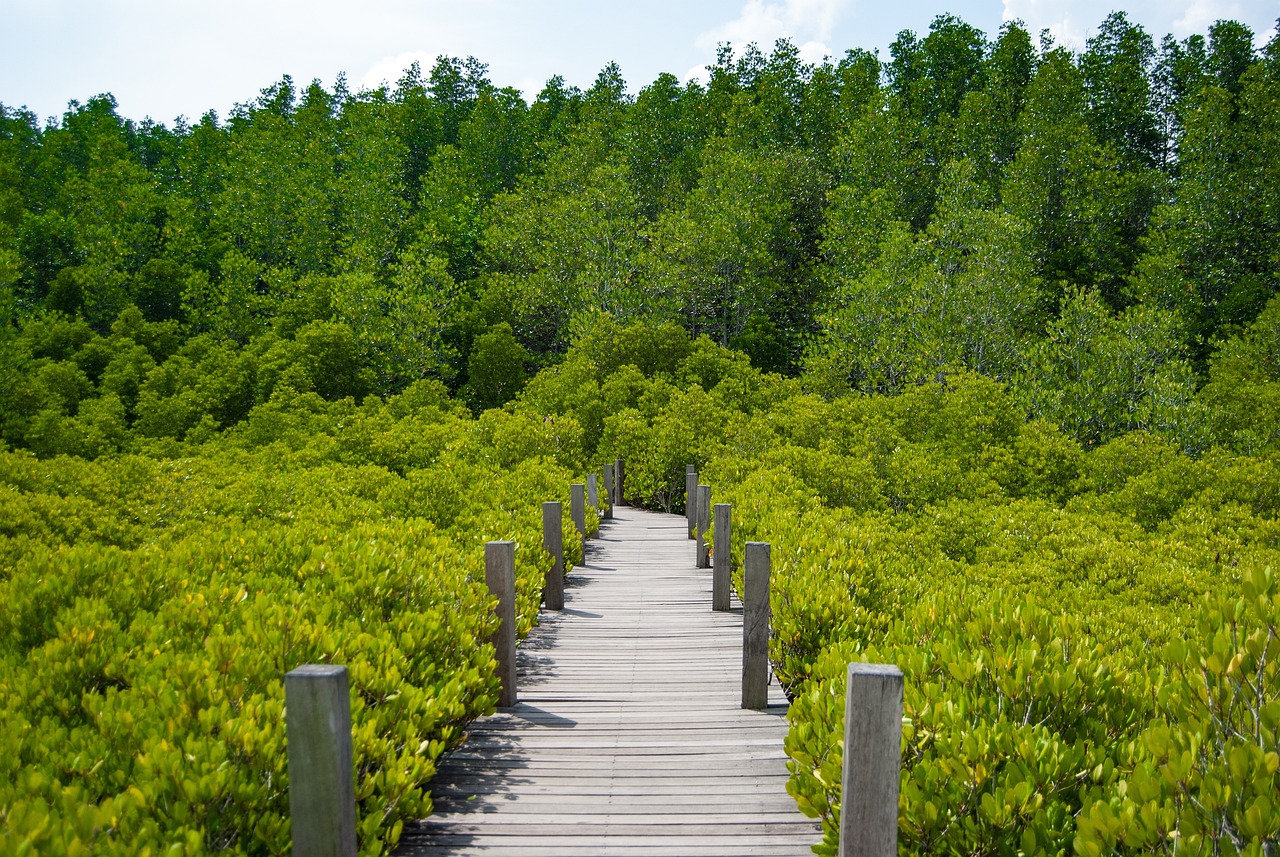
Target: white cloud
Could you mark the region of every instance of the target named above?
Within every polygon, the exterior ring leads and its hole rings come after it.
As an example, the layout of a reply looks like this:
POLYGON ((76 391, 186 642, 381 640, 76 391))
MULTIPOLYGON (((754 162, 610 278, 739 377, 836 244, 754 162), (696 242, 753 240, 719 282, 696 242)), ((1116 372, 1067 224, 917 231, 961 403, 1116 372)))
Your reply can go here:
MULTIPOLYGON (((1004 0, 1003 23, 1021 19, 1034 40, 1044 29, 1048 31, 1057 45, 1066 47, 1074 52, 1084 50, 1089 27, 1096 27, 1106 13, 1102 12, 1097 19, 1081 24, 1080 15, 1063 11, 1063 5, 1047 0, 1004 0)), ((1078 14, 1089 3, 1071 5, 1078 14)))
POLYGON ((436 61, 436 56, 425 51, 417 50, 383 57, 372 64, 369 68, 355 83, 354 89, 358 91, 363 89, 374 90, 385 84, 392 89, 412 63, 416 61, 420 64, 424 77, 430 73, 436 61))
POLYGON ((843 11, 848 4, 848 0, 783 0, 779 2, 766 2, 762 0, 748 0, 736 18, 701 34, 695 40, 695 45, 702 50, 710 50, 725 42, 740 47, 753 42, 766 52, 779 38, 788 38, 797 44, 803 58, 811 62, 820 61, 831 52, 825 43, 830 37, 843 11))
POLYGON ((1179 38, 1184 38, 1193 34, 1207 34, 1210 25, 1222 19, 1241 19, 1243 14, 1239 4, 1232 2, 1218 2, 1218 0, 1193 0, 1186 8, 1182 16, 1175 19, 1172 24, 1173 35, 1179 38))
MULTIPOLYGON (((1259 47, 1268 39, 1275 19, 1274 0, 1130 0, 1125 6, 1130 21, 1142 26, 1157 43, 1168 32, 1180 40, 1192 34, 1207 34, 1209 26, 1219 20, 1237 20, 1254 29, 1259 47)), ((1003 0, 1003 21, 1022 20, 1033 37, 1043 29, 1048 29, 1058 43, 1076 51, 1084 50, 1088 38, 1094 35, 1109 13, 1118 7, 1112 0, 1073 0, 1069 4, 1057 0, 1003 0)))

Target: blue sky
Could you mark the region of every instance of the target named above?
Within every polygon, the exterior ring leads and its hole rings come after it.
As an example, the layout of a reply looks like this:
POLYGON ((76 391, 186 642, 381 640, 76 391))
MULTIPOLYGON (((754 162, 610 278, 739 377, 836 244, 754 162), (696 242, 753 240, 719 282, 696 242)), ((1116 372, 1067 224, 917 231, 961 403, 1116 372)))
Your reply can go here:
POLYGON ((1034 35, 1048 28, 1060 42, 1078 50, 1111 10, 1121 8, 1159 40, 1166 32, 1182 38, 1226 17, 1253 27, 1260 45, 1269 40, 1280 12, 1273 0, 1133 0, 1118 8, 1112 0, 933 0, 648 0, 644 2, 499 0, 0 0, 0 25, 5 47, 0 53, 0 104, 30 107, 39 117, 60 116, 70 99, 83 100, 105 91, 116 95, 122 115, 170 123, 179 114, 195 119, 211 108, 224 117, 235 103, 249 101, 285 73, 304 84, 318 77, 328 88, 343 71, 352 90, 395 81, 414 58, 428 70, 437 55, 474 56, 488 64, 494 84, 519 88, 531 99, 554 73, 585 89, 608 61, 618 61, 633 93, 665 71, 686 79, 697 74, 714 58, 717 43, 772 45, 778 37, 790 37, 811 61, 856 47, 879 50, 883 58, 898 30, 910 29, 923 34, 937 14, 952 13, 993 37, 1004 20, 1021 19, 1034 35))

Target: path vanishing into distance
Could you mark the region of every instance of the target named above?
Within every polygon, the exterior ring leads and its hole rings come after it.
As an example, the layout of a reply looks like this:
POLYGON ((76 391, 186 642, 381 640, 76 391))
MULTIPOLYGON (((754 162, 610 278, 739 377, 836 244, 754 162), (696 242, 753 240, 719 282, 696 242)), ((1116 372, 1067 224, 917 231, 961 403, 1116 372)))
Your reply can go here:
POLYGON ((763 855, 807 855, 821 836, 819 823, 802 815, 786 791, 786 697, 772 680, 766 711, 741 709, 742 609, 735 596, 730 613, 711 611, 711 569, 697 569, 684 517, 619 507, 587 545, 586 563, 567 576, 564 613, 546 611, 518 650, 519 704, 472 723, 465 743, 444 758, 431 786, 436 812, 424 821, 406 826, 398 855, 509 855, 513 857, 763 855))

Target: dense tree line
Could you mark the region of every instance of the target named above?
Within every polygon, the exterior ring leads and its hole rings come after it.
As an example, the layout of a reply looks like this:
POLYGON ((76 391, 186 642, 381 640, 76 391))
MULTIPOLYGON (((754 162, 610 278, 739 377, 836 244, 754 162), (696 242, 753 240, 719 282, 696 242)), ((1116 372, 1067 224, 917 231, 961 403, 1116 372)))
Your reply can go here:
POLYGON ((785 40, 771 50, 721 48, 702 85, 663 75, 633 95, 613 64, 584 92, 554 77, 531 103, 490 81, 483 62, 442 57, 428 73, 413 65, 394 86, 358 92, 283 79, 223 119, 210 112, 194 124, 125 120, 108 94, 71 104, 60 121, 41 127, 31 112, 0 106, 0 285, 3 289, 4 439, 37 448, 59 420, 81 419, 81 401, 159 436, 232 425, 281 383, 333 397, 395 394, 420 378, 440 379, 478 409, 510 399, 529 370, 557 362, 570 341, 603 317, 673 323, 745 351, 759 368, 801 375, 815 392, 893 392, 961 366, 1009 383, 1025 409, 1093 442, 1137 426, 1175 429, 1187 449, 1200 442, 1190 404, 1215 348, 1254 319, 1280 285, 1280 37, 1258 52, 1248 27, 1221 20, 1203 36, 1161 42, 1118 12, 1107 18, 1079 55, 1008 23, 992 38, 952 16, 938 16, 925 36, 903 31, 885 59, 861 50, 812 66, 785 40))

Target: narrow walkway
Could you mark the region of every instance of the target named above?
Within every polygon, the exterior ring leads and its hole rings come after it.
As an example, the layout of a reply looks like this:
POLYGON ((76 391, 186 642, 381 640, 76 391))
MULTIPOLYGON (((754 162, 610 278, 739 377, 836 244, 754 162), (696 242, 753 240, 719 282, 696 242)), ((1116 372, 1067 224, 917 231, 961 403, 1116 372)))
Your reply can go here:
POLYGON ((703 855, 806 855, 821 836, 818 823, 801 815, 784 788, 788 777, 783 750, 786 699, 773 684, 767 712, 741 710, 741 606, 720 615, 710 610, 711 572, 694 567, 694 544, 686 537, 684 518, 621 507, 588 547, 587 566, 575 568, 566 581, 565 613, 546 613, 519 650, 519 705, 472 724, 467 742, 444 759, 432 786, 436 814, 405 829, 399 855, 459 855, 699 857, 703 855))

